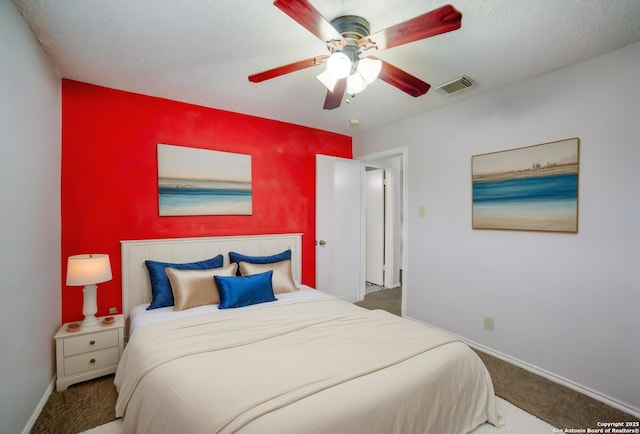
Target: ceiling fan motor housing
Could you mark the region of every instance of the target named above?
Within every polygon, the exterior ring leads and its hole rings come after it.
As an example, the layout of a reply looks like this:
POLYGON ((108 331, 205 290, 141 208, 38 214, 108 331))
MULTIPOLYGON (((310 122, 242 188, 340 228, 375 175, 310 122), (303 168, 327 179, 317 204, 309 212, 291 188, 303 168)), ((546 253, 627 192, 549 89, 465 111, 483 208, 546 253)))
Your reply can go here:
POLYGON ((340 51, 346 55, 351 62, 352 68, 351 73, 355 72, 360 54, 360 48, 358 42, 362 38, 370 35, 370 28, 369 23, 365 18, 354 15, 345 15, 334 19, 330 23, 343 37, 346 42, 345 46, 336 46, 329 43, 332 41, 328 41, 331 52, 340 51))
POLYGON ((370 26, 368 21, 362 17, 353 15, 346 15, 334 19, 329 23, 346 39, 352 39, 357 40, 370 35, 370 26))

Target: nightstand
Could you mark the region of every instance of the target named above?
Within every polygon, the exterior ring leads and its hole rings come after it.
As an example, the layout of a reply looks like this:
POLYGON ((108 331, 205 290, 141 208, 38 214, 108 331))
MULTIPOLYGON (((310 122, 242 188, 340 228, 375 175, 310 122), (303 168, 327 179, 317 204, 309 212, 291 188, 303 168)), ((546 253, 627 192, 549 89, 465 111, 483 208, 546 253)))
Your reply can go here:
POLYGON ((68 331, 68 325, 74 323, 64 323, 54 337, 56 344, 56 354, 57 376, 56 387, 58 391, 63 391, 73 384, 95 378, 115 372, 124 348, 124 315, 113 315, 114 321, 109 324, 102 323, 105 317, 99 317, 100 323, 92 327, 84 327, 76 331, 68 331))

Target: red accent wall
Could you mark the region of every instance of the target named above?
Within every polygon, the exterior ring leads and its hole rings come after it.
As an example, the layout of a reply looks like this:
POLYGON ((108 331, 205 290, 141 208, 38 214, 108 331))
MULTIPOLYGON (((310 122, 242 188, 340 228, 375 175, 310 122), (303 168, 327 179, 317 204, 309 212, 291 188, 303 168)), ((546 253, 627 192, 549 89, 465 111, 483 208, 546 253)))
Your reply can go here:
POLYGON ((82 292, 80 287, 65 286, 66 260, 69 255, 85 253, 106 253, 110 255, 114 280, 98 285, 98 315, 108 315, 108 307, 115 306, 121 313, 121 269, 120 240, 160 238, 301 232, 303 261, 302 282, 313 287, 315 280, 315 155, 321 154, 352 158, 352 145, 350 137, 311 128, 106 88, 64 79, 62 83, 62 185, 61 199, 62 227, 62 322, 82 319, 82 292), (252 156, 253 216, 205 216, 159 217, 157 183, 157 143, 248 154, 252 156))

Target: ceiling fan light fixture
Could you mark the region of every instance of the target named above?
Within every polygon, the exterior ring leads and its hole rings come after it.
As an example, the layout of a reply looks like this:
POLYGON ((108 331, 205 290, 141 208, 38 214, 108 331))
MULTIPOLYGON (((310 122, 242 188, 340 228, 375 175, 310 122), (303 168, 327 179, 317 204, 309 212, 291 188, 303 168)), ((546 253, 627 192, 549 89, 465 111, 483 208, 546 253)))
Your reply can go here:
POLYGON ((333 91, 338 80, 329 70, 328 68, 321 73, 316 76, 316 77, 329 91, 333 92, 333 91))
POLYGON ((352 72, 353 64, 351 60, 343 51, 337 51, 332 53, 327 61, 327 70, 331 72, 332 75, 338 79, 345 78, 352 72))
MULTIPOLYGON (((373 57, 369 57, 374 63, 364 60, 370 50, 383 50, 399 46, 456 30, 461 27, 462 14, 451 5, 442 6, 372 34, 367 20, 361 16, 353 15, 338 16, 329 22, 322 15, 311 3, 314 0, 275 0, 274 5, 324 43, 329 53, 267 70, 248 77, 249 81, 256 83, 277 77, 327 62, 326 71, 316 77, 329 89, 322 109, 331 110, 339 107, 346 91, 347 81, 350 81, 349 90, 352 96, 358 91, 362 91, 381 74, 383 81, 413 97, 424 95, 431 88, 429 84, 399 68, 373 57), (354 74, 357 74, 349 80, 345 79, 354 74)), ((348 97, 345 102, 350 102, 348 97)))
POLYGON ((360 72, 356 71, 356 72, 352 74, 347 77, 346 92, 349 95, 353 95, 357 94, 361 92, 366 88, 368 84, 365 79, 360 72))
POLYGON ((378 59, 364 58, 358 61, 357 71, 363 78, 367 84, 371 84, 378 76, 381 70, 382 66, 382 61, 378 59))

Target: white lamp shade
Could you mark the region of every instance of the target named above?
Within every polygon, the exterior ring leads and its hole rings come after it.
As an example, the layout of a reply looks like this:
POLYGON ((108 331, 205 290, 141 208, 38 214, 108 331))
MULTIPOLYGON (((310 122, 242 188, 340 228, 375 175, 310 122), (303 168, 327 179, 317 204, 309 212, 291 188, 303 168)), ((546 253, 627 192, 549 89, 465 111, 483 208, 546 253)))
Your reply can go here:
POLYGON ((328 90, 333 92, 333 91, 338 80, 328 69, 324 69, 326 70, 316 76, 316 77, 328 90))
POLYGON ((327 61, 327 68, 331 73, 335 77, 338 79, 347 77, 351 72, 353 66, 352 62, 346 54, 340 51, 335 51, 337 52, 332 53, 327 61))
POLYGON ((67 270, 67 274, 66 285, 71 286, 81 286, 95 284, 111 280, 112 275, 109 258, 108 254, 83 254, 68 257, 67 270))
POLYGON ((360 73, 367 84, 371 84, 378 76, 381 70, 382 66, 382 61, 378 59, 362 58, 364 59, 359 60, 357 70, 360 73))
POLYGON ((361 74, 357 71, 348 77, 347 78, 346 93, 350 95, 354 95, 359 93, 363 91, 367 87, 367 83, 361 74))

